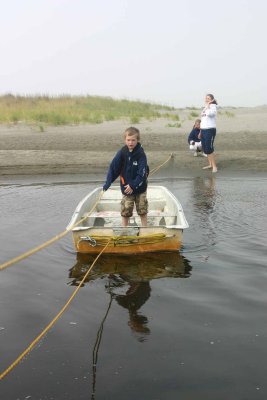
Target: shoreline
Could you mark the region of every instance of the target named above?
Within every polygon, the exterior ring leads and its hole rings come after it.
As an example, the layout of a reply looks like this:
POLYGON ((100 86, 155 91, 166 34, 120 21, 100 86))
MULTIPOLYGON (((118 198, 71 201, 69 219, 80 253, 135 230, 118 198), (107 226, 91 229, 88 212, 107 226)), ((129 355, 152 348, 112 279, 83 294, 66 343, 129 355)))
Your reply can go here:
MULTIPOLYGON (((110 163, 116 152, 106 152, 99 154, 99 152, 55 152, 48 155, 44 152, 26 151, 6 151, 4 155, 0 150, 0 176, 27 175, 93 175, 106 174, 110 163)), ((248 172, 252 173, 259 172, 267 172, 267 159, 265 150, 249 151, 239 150, 215 152, 216 162, 220 173, 224 172, 227 176, 231 172, 248 172)), ((161 168, 175 171, 175 174, 182 175, 186 174, 193 175, 202 171, 202 167, 207 165, 207 159, 201 156, 195 157, 188 151, 173 152, 173 158, 167 162, 169 164, 161 168)), ((162 151, 160 152, 152 152, 146 151, 149 165, 151 170, 157 167, 166 161, 170 157, 171 152, 162 151)))
MULTIPOLYGON (((106 178, 107 170, 95 170, 95 172, 90 171, 86 173, 55 173, 43 174, 34 173, 28 174, 24 173, 18 174, 10 174, 0 175, 0 185, 5 186, 20 185, 18 186, 45 185, 59 185, 80 184, 94 184, 97 186, 102 186, 106 178)), ((214 175, 210 170, 196 169, 179 169, 172 165, 165 165, 152 176, 148 178, 150 184, 161 184, 165 181, 171 182, 174 181, 180 181, 197 178, 210 179, 231 180, 239 179, 251 180, 258 179, 266 181, 267 177, 267 173, 266 170, 249 170, 245 169, 241 170, 225 169, 221 169, 214 175)), ((119 178, 112 184, 115 185, 119 185, 119 178)))
MULTIPOLYGON (((129 126, 129 122, 125 120, 118 120, 95 125, 88 125, 49 127, 43 132, 38 131, 38 127, 26 125, 0 126, 0 176, 35 175, 94 175, 105 174, 111 161, 115 154, 123 145, 123 132, 129 126)), ((224 115, 218 115, 217 132, 215 143, 215 155, 218 168, 220 174, 267 172, 267 115, 265 106, 257 109, 241 109, 235 110, 236 114, 232 119, 224 115)), ((187 140, 188 135, 192 128, 194 121, 186 119, 181 120, 181 128, 168 127, 168 120, 162 118, 151 121, 143 121, 135 126, 141 131, 141 142, 147 154, 150 170, 161 164, 173 153, 174 157, 170 162, 169 168, 173 169, 177 175, 194 175, 200 172, 207 162, 206 158, 200 156, 195 158, 189 150, 187 140)))

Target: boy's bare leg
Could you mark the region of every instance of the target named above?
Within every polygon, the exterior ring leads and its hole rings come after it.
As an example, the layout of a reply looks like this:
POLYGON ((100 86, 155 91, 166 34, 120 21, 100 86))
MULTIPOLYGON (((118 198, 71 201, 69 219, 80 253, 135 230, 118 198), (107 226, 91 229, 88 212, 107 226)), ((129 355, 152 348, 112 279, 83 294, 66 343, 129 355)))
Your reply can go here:
POLYGON ((122 226, 127 227, 128 226, 129 218, 130 217, 126 217, 122 216, 122 226))
POLYGON ((141 221, 142 226, 147 226, 147 214, 145 215, 140 215, 141 221))

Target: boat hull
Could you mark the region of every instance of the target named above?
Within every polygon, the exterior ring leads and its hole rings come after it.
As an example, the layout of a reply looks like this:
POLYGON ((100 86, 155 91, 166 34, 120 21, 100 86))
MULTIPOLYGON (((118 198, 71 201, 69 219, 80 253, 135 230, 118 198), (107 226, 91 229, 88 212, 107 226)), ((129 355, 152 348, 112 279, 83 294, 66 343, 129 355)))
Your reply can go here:
POLYGON ((184 215, 181 204, 169 190, 162 186, 155 186, 149 185, 147 192, 147 196, 149 207, 147 218, 147 226, 142 226, 140 218, 135 211, 130 219, 128 227, 123 227, 121 223, 121 192, 120 187, 114 187, 106 192, 102 192, 102 188, 97 188, 86 196, 78 205, 67 228, 72 230, 74 245, 77 253, 99 254, 105 246, 105 254, 129 254, 173 251, 177 251, 181 248, 183 229, 187 228, 188 224, 184 215))
POLYGON ((114 236, 109 232, 92 232, 92 230, 86 230, 81 232, 77 231, 73 231, 73 239, 75 248, 78 253, 98 254, 108 242, 105 252, 107 254, 129 254, 144 253, 168 251, 180 251, 182 240, 182 230, 177 230, 171 229, 164 232, 159 232, 147 233, 140 236, 129 236, 125 235, 121 236, 114 236), (87 239, 80 239, 85 238, 87 239))

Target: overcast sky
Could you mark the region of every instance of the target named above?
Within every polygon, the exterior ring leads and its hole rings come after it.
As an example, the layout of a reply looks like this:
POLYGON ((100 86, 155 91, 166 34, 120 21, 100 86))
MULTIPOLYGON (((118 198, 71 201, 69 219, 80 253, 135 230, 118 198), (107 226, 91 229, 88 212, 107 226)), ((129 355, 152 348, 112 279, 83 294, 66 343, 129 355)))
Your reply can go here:
POLYGON ((267 0, 227 0, 221 1, 173 0, 10 0, 2 2, 0 18, 0 94, 10 93, 17 94, 71 94, 76 95, 83 94, 111 96, 117 98, 148 100, 178 107, 191 106, 201 107, 205 93, 213 93, 221 106, 254 106, 267 104, 267 53, 266 49, 267 29, 267 0))

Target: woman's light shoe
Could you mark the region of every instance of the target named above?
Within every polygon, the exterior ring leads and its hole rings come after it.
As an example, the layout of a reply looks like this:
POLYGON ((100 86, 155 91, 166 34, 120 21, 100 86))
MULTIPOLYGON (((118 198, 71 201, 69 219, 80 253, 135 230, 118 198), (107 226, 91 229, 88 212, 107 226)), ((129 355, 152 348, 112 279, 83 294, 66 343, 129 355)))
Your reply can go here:
POLYGON ((218 170, 215 166, 212 170, 212 173, 217 173, 218 170))
POLYGON ((206 169, 211 169, 212 167, 213 166, 209 165, 202 168, 203 169, 205 170, 206 169))

